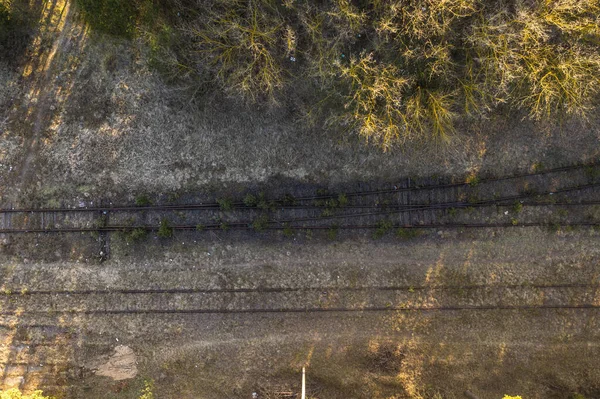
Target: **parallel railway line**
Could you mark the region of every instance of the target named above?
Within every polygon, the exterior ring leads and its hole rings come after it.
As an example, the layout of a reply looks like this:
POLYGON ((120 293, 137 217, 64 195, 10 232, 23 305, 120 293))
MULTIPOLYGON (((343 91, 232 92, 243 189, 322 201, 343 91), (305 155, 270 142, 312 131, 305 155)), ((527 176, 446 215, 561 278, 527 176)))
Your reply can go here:
MULTIPOLYGON (((106 246, 108 233, 136 230, 158 231, 160 220, 168 219, 171 229, 184 232, 198 230, 215 231, 225 230, 258 231, 256 221, 261 218, 260 230, 378 230, 385 224, 385 229, 441 229, 537 227, 554 226, 600 226, 599 162, 481 180, 474 182, 446 182, 436 179, 417 181, 410 179, 382 187, 364 186, 353 192, 316 194, 266 200, 264 206, 249 206, 242 201, 232 201, 227 209, 215 201, 151 206, 84 206, 53 208, 0 209, 0 234, 25 233, 100 233, 100 239, 106 246)), ((203 315, 256 315, 340 313, 345 314, 404 312, 579 312, 596 316, 600 308, 600 281, 581 282, 537 284, 483 284, 338 286, 332 285, 300 287, 236 286, 213 287, 176 286, 156 288, 142 282, 135 288, 68 288, 50 284, 27 290, 16 282, 13 287, 6 281, 0 293, 0 333, 6 336, 5 355, 0 363, 4 371, 3 379, 13 376, 6 371, 22 367, 26 383, 28 375, 51 374, 72 366, 71 351, 80 319, 128 318, 136 316, 184 318, 203 315), (64 358, 51 359, 49 347, 64 351, 64 358), (40 330, 31 337, 16 335, 17 329, 40 330)))
POLYGON ((160 289, 68 290, 44 290, 2 295, 0 299, 0 316, 30 314, 84 314, 91 315, 114 314, 203 314, 258 313, 336 312, 405 311, 519 309, 547 308, 552 309, 600 308, 600 283, 573 283, 566 284, 527 285, 523 284, 501 285, 486 284, 474 285, 426 286, 302 287, 273 287, 218 289, 194 288, 160 289))
MULTIPOLYGON (((477 184, 457 183, 427 185, 412 185, 409 178, 403 185, 396 185, 391 189, 368 190, 338 194, 267 200, 263 199, 262 205, 251 206, 231 201, 224 207, 216 202, 171 205, 59 208, 0 209, 2 220, 0 234, 23 233, 113 232, 140 229, 151 231, 159 230, 159 220, 168 220, 172 230, 319 230, 332 228, 349 230, 378 228, 384 222, 395 228, 450 228, 530 226, 544 226, 558 222, 548 222, 547 214, 541 217, 520 216, 519 223, 507 222, 486 214, 475 218, 457 218, 454 214, 458 211, 519 207, 519 212, 524 209, 549 209, 566 208, 571 213, 593 212, 600 206, 599 183, 596 175, 600 176, 600 166, 591 164, 547 170, 540 172, 481 180, 477 184), (508 186, 495 186, 493 183, 516 181, 508 186), (552 179, 535 182, 523 179, 541 178, 546 179, 549 175, 552 179), (568 186, 560 181, 568 181, 568 186)), ((590 215, 586 218, 562 218, 559 224, 574 226, 596 226, 600 222, 590 215)))

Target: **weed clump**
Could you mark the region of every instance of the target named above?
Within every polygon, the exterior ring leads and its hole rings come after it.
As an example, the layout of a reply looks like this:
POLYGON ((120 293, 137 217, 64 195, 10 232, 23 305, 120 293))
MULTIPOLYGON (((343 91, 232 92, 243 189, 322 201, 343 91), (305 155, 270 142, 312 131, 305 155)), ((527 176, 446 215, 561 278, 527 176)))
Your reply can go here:
POLYGON ((377 227, 373 235, 373 238, 377 239, 381 238, 389 232, 393 227, 393 223, 388 220, 384 220, 386 221, 382 221, 378 222, 377 227))
POLYGON ((345 194, 339 194, 338 196, 337 203, 338 201, 338 206, 342 208, 348 205, 349 201, 347 195, 345 194))
POLYGON ((284 226, 283 231, 283 235, 288 238, 290 238, 294 236, 294 232, 293 228, 288 224, 290 223, 286 223, 284 226))
POLYGON ((262 232, 266 230, 269 226, 269 221, 268 216, 263 214, 254 220, 251 226, 257 232, 262 232))
POLYGON ((523 205, 522 202, 518 201, 516 201, 513 206, 513 212, 517 213, 521 213, 523 209, 523 205))
POLYGON ((245 205, 248 207, 252 207, 256 206, 258 202, 257 197, 251 194, 247 194, 244 198, 243 201, 244 205, 245 205))
POLYGON ((233 201, 232 200, 227 198, 222 198, 224 199, 218 199, 217 202, 219 206, 219 208, 223 211, 229 211, 233 209, 234 205, 233 201))
POLYGON ((135 199, 135 205, 138 206, 142 207, 151 205, 151 201, 149 197, 147 195, 143 194, 138 196, 135 199))
POLYGON ((160 223, 157 235, 162 238, 169 238, 173 237, 173 234, 174 230, 173 229, 166 218, 162 218, 160 223))
POLYGON ((337 237, 339 229, 339 226, 336 224, 332 224, 327 231, 327 236, 329 240, 335 240, 337 237))
POLYGON ((135 228, 134 230, 128 231, 124 234, 125 240, 128 244, 132 244, 141 241, 147 237, 148 233, 145 228, 135 228))
POLYGON ((422 231, 418 229, 410 228, 398 228, 396 231, 396 236, 401 239, 410 239, 418 237, 422 235, 422 231))

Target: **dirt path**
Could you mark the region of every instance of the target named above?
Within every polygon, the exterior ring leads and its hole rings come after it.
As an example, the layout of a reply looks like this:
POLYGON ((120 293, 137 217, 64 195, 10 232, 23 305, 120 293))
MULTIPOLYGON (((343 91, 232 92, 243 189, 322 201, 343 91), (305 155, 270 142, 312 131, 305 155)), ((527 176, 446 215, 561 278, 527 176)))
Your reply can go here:
POLYGON ((31 58, 37 60, 39 66, 25 65, 25 71, 32 70, 27 78, 29 87, 29 96, 31 100, 35 99, 35 103, 31 105, 28 114, 29 118, 25 122, 33 126, 25 144, 25 157, 19 169, 19 185, 24 185, 32 173, 31 164, 38 155, 40 143, 52 118, 53 105, 56 100, 54 91, 47 89, 53 86, 57 75, 61 72, 63 65, 54 63, 55 58, 67 45, 70 38, 69 34, 72 22, 71 16, 72 12, 69 1, 63 0, 47 1, 43 16, 47 24, 40 24, 38 34, 33 43, 41 42, 46 38, 52 38, 53 42, 49 49, 33 47, 31 58), (50 31, 52 36, 47 36, 50 31))
POLYGON ((34 172, 31 168, 32 164, 39 155, 39 148, 48 127, 52 120, 57 91, 53 89, 57 76, 62 72, 63 64, 55 62, 56 58, 60 57, 60 53, 67 47, 71 39, 72 9, 68 0, 53 0, 44 2, 44 6, 37 30, 28 53, 29 62, 24 65, 23 70, 24 85, 28 88, 23 102, 28 103, 28 110, 25 118, 22 122, 31 128, 29 132, 25 132, 24 155, 21 165, 17 169, 19 173, 19 180, 17 185, 21 187, 28 184, 28 180, 34 172))

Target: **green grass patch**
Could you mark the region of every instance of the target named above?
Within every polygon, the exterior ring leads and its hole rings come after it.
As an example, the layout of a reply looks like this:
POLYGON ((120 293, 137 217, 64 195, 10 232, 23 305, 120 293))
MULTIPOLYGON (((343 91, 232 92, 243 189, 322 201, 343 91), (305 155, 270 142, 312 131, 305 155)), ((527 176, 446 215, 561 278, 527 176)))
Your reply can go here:
POLYGON ((131 38, 135 35, 137 22, 139 15, 140 5, 144 1, 128 0, 74 0, 83 19, 92 29, 108 34, 127 38, 131 38))

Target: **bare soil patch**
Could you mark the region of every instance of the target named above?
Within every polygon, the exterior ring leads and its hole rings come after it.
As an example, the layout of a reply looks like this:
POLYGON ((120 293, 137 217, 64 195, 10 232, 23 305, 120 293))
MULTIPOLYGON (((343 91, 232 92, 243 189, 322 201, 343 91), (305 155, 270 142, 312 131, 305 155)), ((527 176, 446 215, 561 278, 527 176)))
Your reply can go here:
POLYGON ((125 380, 135 378, 138 373, 136 362, 136 356, 134 352, 129 346, 120 345, 115 347, 114 354, 110 357, 106 363, 102 364, 97 368, 96 375, 101 376, 108 377, 116 381, 125 380))

